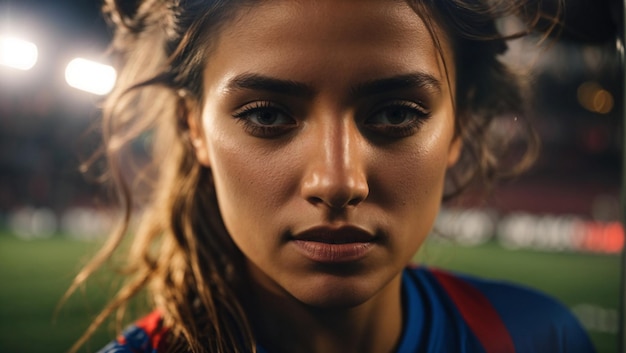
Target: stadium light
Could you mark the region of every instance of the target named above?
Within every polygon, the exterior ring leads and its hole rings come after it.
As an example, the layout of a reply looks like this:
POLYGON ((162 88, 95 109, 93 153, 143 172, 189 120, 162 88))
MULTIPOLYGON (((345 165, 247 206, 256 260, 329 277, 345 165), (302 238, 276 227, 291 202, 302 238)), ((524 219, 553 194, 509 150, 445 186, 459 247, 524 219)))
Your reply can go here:
POLYGON ((65 76, 67 83, 74 88, 98 95, 106 95, 111 91, 115 83, 117 74, 113 67, 85 59, 81 58, 75 58, 66 66, 65 76))
POLYGON ((24 40, 13 37, 4 36, 0 38, 0 65, 9 67, 24 71, 32 69, 36 64, 38 57, 38 49, 35 44, 24 40))

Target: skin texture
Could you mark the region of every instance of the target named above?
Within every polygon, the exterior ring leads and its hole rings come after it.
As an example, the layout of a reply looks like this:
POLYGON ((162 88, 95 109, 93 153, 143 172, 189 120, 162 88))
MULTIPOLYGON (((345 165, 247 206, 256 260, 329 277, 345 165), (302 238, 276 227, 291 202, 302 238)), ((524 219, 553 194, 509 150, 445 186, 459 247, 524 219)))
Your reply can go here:
POLYGON ((188 119, 198 161, 212 170, 220 211, 229 234, 247 258, 255 292, 251 318, 262 344, 271 351, 378 352, 392 351, 401 335, 402 322, 400 274, 429 233, 440 206, 446 170, 457 161, 461 145, 454 133, 454 112, 451 95, 454 72, 445 72, 442 60, 452 64, 451 51, 442 35, 443 57, 439 54, 421 18, 403 1, 323 1, 271 1, 245 8, 219 34, 204 73, 205 94, 200 116, 188 119), (294 240, 308 230, 319 226, 327 238, 342 233, 349 226, 372 238, 353 247, 318 246, 318 241, 299 243, 294 240), (403 80, 387 80, 401 75, 403 80))

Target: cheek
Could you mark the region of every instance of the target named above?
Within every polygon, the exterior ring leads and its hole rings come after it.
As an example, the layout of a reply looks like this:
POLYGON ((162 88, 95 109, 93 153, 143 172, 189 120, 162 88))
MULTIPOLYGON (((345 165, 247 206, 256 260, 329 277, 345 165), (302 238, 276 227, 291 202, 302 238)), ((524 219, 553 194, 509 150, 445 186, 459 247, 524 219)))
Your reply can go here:
POLYGON ((452 132, 448 133, 448 129, 442 129, 437 131, 431 131, 416 138, 414 143, 404 145, 401 149, 391 151, 381 154, 376 164, 376 171, 371 175, 376 175, 371 181, 371 188, 378 191, 370 195, 373 199, 390 217, 387 224, 391 229, 395 229, 406 238, 404 244, 419 245, 430 231, 440 208, 448 162, 448 154, 452 132))
POLYGON ((446 129, 433 129, 415 138, 414 142, 403 145, 396 149, 390 150, 380 155, 375 163, 378 177, 374 181, 380 189, 384 189, 385 193, 381 196, 390 207, 400 207, 413 205, 440 204, 443 185, 448 163, 448 157, 451 135, 446 129))
POLYGON ((280 205, 285 203, 293 193, 296 186, 292 175, 291 162, 292 157, 283 153, 273 153, 266 148, 259 146, 258 142, 248 137, 242 137, 240 132, 217 134, 212 134, 208 128, 207 138, 213 176, 220 210, 227 229, 235 239, 241 234, 256 234, 269 224, 270 217, 275 213, 280 205))

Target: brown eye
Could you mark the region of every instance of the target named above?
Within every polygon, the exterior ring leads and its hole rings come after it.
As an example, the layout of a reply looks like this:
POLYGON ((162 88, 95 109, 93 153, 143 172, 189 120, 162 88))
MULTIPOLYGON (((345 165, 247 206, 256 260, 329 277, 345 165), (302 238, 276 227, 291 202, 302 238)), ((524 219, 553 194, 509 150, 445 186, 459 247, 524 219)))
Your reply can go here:
POLYGON ((375 111, 364 123, 367 129, 391 137, 403 137, 408 136, 416 132, 419 128, 430 116, 430 112, 422 106, 413 102, 401 101, 399 102, 393 102, 382 107, 375 111))
POLYGON ((277 123, 280 123, 282 117, 280 112, 270 111, 258 111, 249 115, 248 118, 249 120, 262 125, 272 125, 277 123))
POLYGON ((245 106, 232 115, 243 124, 245 130, 253 136, 266 138, 277 137, 288 131, 297 125, 297 121, 281 109, 270 102, 255 102, 245 106))
POLYGON ((380 124, 401 125, 410 122, 413 118, 413 112, 409 111, 405 108, 393 107, 394 108, 386 109, 375 116, 375 119, 378 119, 377 123, 380 124))

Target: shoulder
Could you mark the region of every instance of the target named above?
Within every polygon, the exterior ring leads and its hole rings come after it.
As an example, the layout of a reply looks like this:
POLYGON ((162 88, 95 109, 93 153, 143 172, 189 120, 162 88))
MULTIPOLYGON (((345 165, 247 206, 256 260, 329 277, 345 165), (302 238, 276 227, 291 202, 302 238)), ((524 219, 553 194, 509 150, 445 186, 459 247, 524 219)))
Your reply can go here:
POLYGON ((101 349, 98 353, 156 353, 162 350, 166 342, 166 336, 168 329, 164 327, 162 315, 159 311, 154 311, 125 329, 119 337, 101 349))
POLYGON ((413 279, 417 281, 428 281, 431 285, 440 287, 448 296, 460 312, 466 311, 470 314, 461 315, 467 320, 467 315, 476 317, 477 321, 485 320, 485 311, 492 310, 497 320, 503 324, 509 334, 517 352, 594 352, 593 347, 586 333, 572 313, 561 303, 552 297, 533 289, 518 285, 501 281, 487 280, 465 275, 461 275, 434 269, 417 268, 408 270, 414 274, 413 279), (471 306, 480 306, 480 311, 471 306), (462 306, 470 306, 469 311, 462 306))
POLYGON ((552 297, 533 289, 514 284, 496 281, 485 280, 467 276, 459 277, 471 284, 485 295, 500 315, 517 346, 523 351, 542 352, 547 347, 551 347, 552 351, 583 352, 594 352, 593 347, 586 333, 575 316, 563 304, 552 297))

